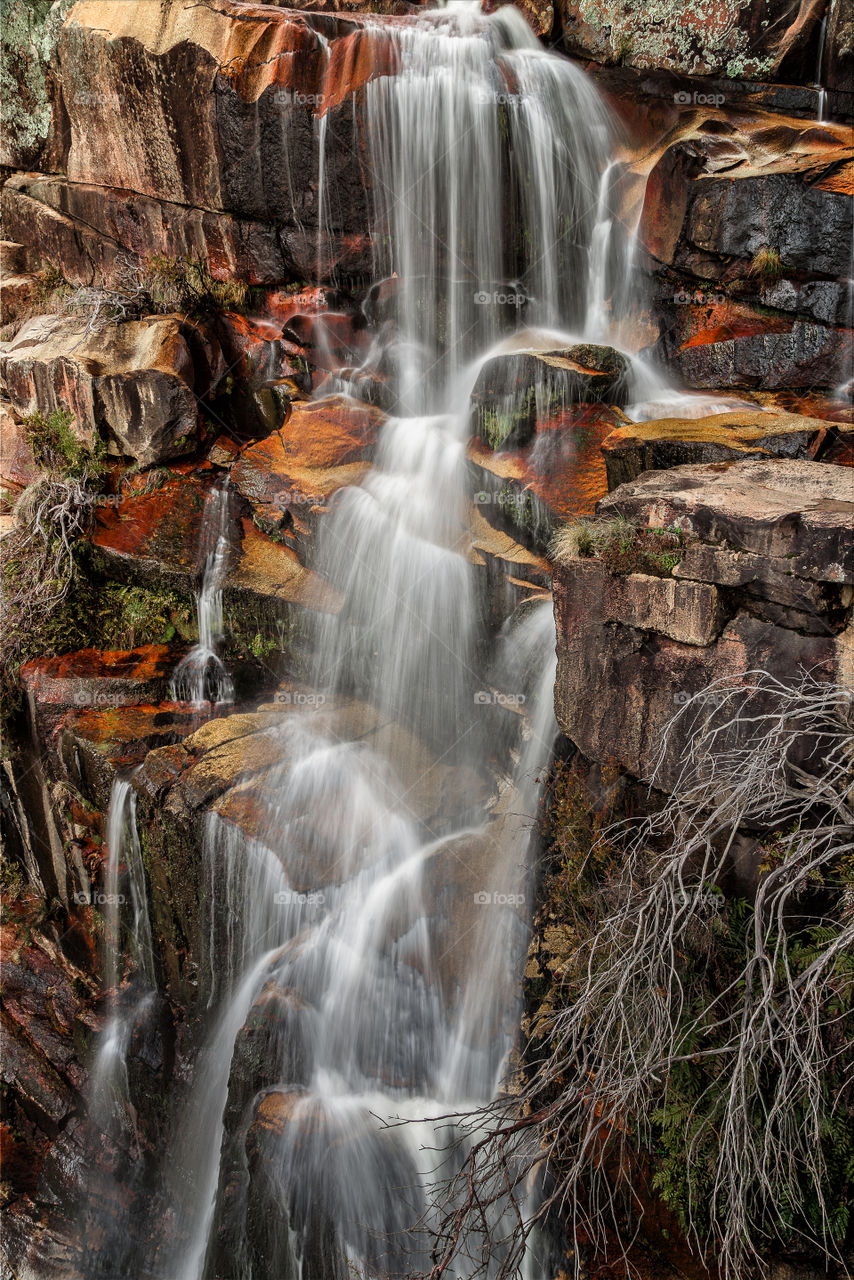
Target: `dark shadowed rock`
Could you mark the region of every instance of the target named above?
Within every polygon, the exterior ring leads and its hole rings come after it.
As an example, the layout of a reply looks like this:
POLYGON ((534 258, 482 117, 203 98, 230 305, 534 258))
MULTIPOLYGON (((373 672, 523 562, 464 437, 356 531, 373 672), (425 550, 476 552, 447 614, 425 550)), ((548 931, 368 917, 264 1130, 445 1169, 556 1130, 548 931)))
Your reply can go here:
POLYGON ((696 182, 685 225, 685 238, 698 248, 709 252, 751 259, 763 249, 774 249, 779 254, 782 266, 835 276, 844 276, 849 272, 853 213, 850 197, 843 192, 802 182, 797 174, 774 173, 763 176, 737 178, 702 178, 696 182))
POLYGON ((590 344, 580 344, 561 350, 516 349, 493 357, 483 365, 471 393, 475 431, 492 448, 525 445, 530 441, 537 422, 578 403, 626 404, 628 390, 626 376, 628 369, 626 358, 612 348, 590 344))

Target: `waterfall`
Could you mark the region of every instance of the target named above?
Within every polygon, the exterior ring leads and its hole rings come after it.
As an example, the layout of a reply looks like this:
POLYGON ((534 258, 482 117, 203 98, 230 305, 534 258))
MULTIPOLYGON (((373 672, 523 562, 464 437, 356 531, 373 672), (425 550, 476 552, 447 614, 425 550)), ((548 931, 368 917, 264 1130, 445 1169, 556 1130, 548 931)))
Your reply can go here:
MULTIPOLYGON (((392 27, 366 18, 363 34, 392 43, 394 72, 368 81, 362 116, 375 204, 376 277, 386 279, 393 312, 376 330, 374 353, 393 400, 371 468, 361 484, 336 493, 322 522, 311 568, 334 586, 342 608, 318 619, 310 647, 315 703, 282 713, 280 764, 263 775, 263 806, 252 840, 213 816, 205 831, 205 940, 198 1017, 206 1030, 159 1174, 168 1232, 148 1231, 133 1274, 161 1280, 341 1280, 347 1274, 385 1276, 429 1268, 430 1234, 438 1226, 430 1185, 464 1158, 467 1139, 439 1117, 483 1108, 501 1087, 519 1023, 520 983, 528 933, 532 830, 553 741, 554 628, 550 601, 522 604, 496 637, 487 625, 486 588, 471 533, 475 512, 465 458, 471 391, 481 363, 511 335, 546 350, 584 338, 608 341, 629 302, 631 247, 615 209, 614 128, 594 87, 576 67, 543 51, 514 9, 486 19, 470 5, 456 5, 392 27)), ((228 494, 212 489, 204 515, 204 578, 199 601, 199 643, 175 673, 174 695, 194 702, 230 699, 232 689, 215 650, 222 631, 221 587, 228 550, 228 494)), ((322 204, 327 199, 326 127, 318 127, 322 204)))
POLYGON ((206 499, 201 522, 201 552, 203 559, 202 585, 196 601, 199 641, 175 668, 170 689, 173 699, 194 704, 232 702, 234 694, 233 685, 217 650, 223 634, 222 584, 227 570, 230 547, 229 524, 229 492, 227 479, 211 489, 206 499))

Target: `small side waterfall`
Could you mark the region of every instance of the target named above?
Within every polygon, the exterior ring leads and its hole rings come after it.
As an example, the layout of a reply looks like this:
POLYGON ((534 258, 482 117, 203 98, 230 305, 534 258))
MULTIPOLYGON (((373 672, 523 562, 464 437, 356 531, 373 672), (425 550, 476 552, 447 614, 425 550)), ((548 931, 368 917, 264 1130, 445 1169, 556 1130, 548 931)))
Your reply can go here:
POLYGON ((817 121, 822 122, 826 121, 827 99, 827 92, 823 84, 823 69, 827 32, 828 16, 826 12, 822 18, 820 27, 816 67, 815 84, 818 91, 817 121))
POLYGON ((223 632, 222 584, 227 571, 230 546, 229 531, 229 492, 227 480, 210 490, 205 502, 201 528, 201 552, 204 564, 201 588, 196 602, 199 637, 198 642, 176 667, 171 684, 171 695, 176 700, 194 704, 231 702, 235 696, 232 681, 217 651, 223 632))
POLYGON ((132 1201, 143 1185, 145 1169, 128 1071, 132 1044, 143 1045, 156 1033, 158 992, 143 859, 136 818, 136 798, 131 775, 118 776, 113 784, 107 817, 104 907, 104 998, 107 1014, 96 1041, 87 1087, 89 1139, 100 1155, 89 1171, 87 1193, 80 1207, 80 1274, 98 1280, 116 1272, 112 1268, 132 1265, 133 1252, 132 1201))

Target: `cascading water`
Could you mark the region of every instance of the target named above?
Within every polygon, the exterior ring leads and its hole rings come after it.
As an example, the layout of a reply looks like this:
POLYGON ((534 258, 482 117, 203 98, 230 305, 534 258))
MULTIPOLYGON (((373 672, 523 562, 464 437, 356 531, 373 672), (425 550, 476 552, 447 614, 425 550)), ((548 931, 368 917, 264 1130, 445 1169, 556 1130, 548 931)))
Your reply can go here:
POLYGON ((232 681, 217 651, 223 635, 222 583, 227 569, 230 544, 229 531, 229 489, 226 481, 210 490, 205 502, 201 530, 201 552, 204 564, 201 588, 196 600, 199 641, 176 667, 171 684, 171 695, 176 700, 195 704, 232 702, 234 694, 232 681))
MULTIPOLYGON (((513 9, 487 19, 465 5, 375 32, 393 45, 395 71, 367 84, 364 123, 376 202, 377 271, 392 284, 394 315, 376 339, 396 410, 383 428, 373 467, 360 487, 341 491, 323 520, 314 568, 337 589, 342 609, 318 623, 312 649, 314 705, 282 716, 280 765, 262 779, 267 811, 252 842, 214 816, 206 829, 208 945, 203 961, 208 1030, 174 1139, 162 1159, 158 1205, 169 1225, 125 1273, 165 1280, 337 1280, 345 1275, 416 1274, 427 1266, 434 1215, 428 1190, 440 1167, 459 1159, 461 1138, 437 1117, 481 1107, 495 1097, 518 1026, 520 973, 525 950, 530 832, 553 739, 554 630, 549 601, 526 605, 492 642, 470 529, 473 511, 465 464, 470 392, 482 361, 519 322, 539 328, 541 348, 575 335, 604 341, 628 298, 626 237, 609 206, 612 183, 611 130, 603 103, 578 68, 545 53, 513 9), (246 1028, 264 1027, 247 1059, 246 1028)), ((196 702, 232 696, 215 647, 221 628, 221 580, 227 548, 227 492, 220 488, 209 498, 199 644, 175 675, 175 695, 196 702)))

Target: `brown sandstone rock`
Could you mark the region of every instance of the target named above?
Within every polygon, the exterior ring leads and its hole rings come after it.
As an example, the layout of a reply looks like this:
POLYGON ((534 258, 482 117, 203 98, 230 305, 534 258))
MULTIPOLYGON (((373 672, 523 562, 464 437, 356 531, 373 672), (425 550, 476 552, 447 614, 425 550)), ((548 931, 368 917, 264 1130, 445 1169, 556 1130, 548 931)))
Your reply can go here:
POLYGON ((238 490, 251 504, 262 527, 276 529, 287 519, 305 524, 314 509, 324 506, 333 492, 345 485, 358 483, 366 472, 384 415, 378 410, 341 397, 326 400, 294 404, 285 422, 279 430, 243 451, 232 468, 232 480, 238 490))
MULTIPOLYGON (((683 598, 701 609, 691 622, 702 621, 717 600, 716 622, 704 633, 705 644, 685 643, 686 632, 674 630, 686 619, 669 613, 670 580, 645 582, 646 605, 636 598, 642 584, 607 582, 600 567, 579 569, 580 560, 555 564, 554 583, 559 659, 555 698, 559 726, 589 760, 617 763, 636 778, 649 778, 658 766, 656 785, 668 790, 676 785, 693 716, 682 717, 665 739, 664 730, 680 707, 719 679, 737 687, 759 670, 791 684, 804 671, 845 684, 852 679, 851 608, 854 597, 854 490, 849 469, 800 461, 746 462, 677 467, 665 472, 647 472, 604 499, 598 510, 607 515, 620 513, 649 527, 675 524, 693 537, 673 575, 679 588, 689 583, 703 592, 683 598)), ((713 696, 697 704, 699 714, 711 714, 716 704, 713 696)))
POLYGON ((72 413, 78 432, 90 441, 102 433, 122 455, 132 457, 144 467, 190 452, 197 441, 200 420, 199 401, 217 383, 224 369, 218 345, 191 323, 175 316, 152 317, 108 326, 99 333, 85 333, 83 321, 73 317, 42 316, 25 324, 0 359, 0 368, 11 402, 20 415, 62 407, 72 413))
POLYGON ((652 631, 687 645, 708 646, 718 637, 725 615, 724 605, 715 586, 704 582, 690 581, 679 582, 672 578, 653 577, 645 574, 613 575, 596 558, 579 558, 560 560, 561 589, 571 609, 598 625, 613 623, 643 631, 652 631))

